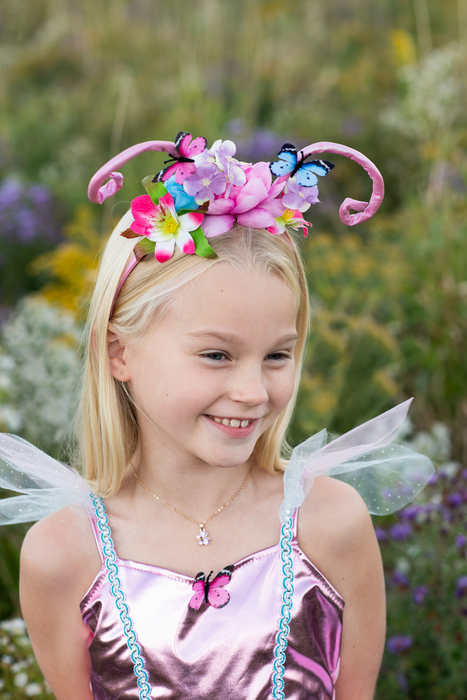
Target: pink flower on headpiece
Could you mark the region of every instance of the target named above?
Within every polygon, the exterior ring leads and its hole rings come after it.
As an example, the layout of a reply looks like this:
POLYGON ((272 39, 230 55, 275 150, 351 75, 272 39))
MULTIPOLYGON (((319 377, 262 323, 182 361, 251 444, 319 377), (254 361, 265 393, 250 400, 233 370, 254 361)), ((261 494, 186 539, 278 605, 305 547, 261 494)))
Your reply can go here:
POLYGON ((271 234, 283 234, 288 229, 298 230, 299 228, 303 228, 304 236, 307 237, 307 227, 312 228, 312 224, 304 220, 303 216, 299 210, 285 209, 281 216, 275 218, 275 224, 266 228, 271 234))
POLYGON ((275 225, 275 217, 281 216, 284 210, 282 200, 278 197, 284 186, 284 182, 276 182, 272 185, 272 177, 267 163, 259 163, 247 167, 245 172, 246 182, 242 187, 232 187, 229 197, 217 198, 210 205, 202 226, 205 236, 210 237, 217 236, 231 229, 236 219, 239 224, 256 228, 265 228, 275 225))
POLYGON ((291 178, 286 181, 286 191, 283 197, 283 203, 287 208, 297 210, 304 212, 308 210, 311 205, 319 202, 318 195, 318 187, 315 185, 311 187, 307 187, 299 185, 295 178, 291 178))
POLYGON ((189 213, 179 216, 175 209, 174 201, 171 194, 167 193, 159 199, 159 204, 155 205, 147 194, 134 199, 131 204, 131 209, 134 219, 130 227, 136 234, 145 236, 150 240, 156 243, 155 256, 159 262, 166 262, 173 254, 175 244, 185 254, 195 254, 195 244, 189 232, 193 231, 199 227, 203 220, 203 213, 189 213))

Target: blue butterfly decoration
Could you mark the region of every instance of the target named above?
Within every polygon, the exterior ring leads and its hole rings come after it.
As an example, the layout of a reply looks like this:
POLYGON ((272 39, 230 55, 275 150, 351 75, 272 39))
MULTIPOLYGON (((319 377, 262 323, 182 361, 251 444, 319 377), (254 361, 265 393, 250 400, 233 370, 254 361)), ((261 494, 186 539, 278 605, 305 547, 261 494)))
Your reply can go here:
POLYGON ((318 180, 317 176, 325 176, 335 167, 333 163, 325 160, 314 160, 306 162, 307 155, 304 158, 301 150, 298 154, 296 147, 289 143, 283 145, 278 154, 278 160, 270 164, 270 169, 273 174, 279 177, 290 173, 290 177, 294 177, 299 185, 307 187, 311 187, 317 184, 318 180))

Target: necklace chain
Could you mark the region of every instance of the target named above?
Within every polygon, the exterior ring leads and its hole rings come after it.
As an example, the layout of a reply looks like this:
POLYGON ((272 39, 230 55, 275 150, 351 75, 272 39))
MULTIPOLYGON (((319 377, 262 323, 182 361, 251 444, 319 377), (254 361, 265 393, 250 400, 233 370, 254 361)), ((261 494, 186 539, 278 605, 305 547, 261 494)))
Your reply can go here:
POLYGON ((198 520, 184 513, 174 506, 170 504, 154 493, 144 484, 137 474, 131 460, 130 464, 135 478, 139 483, 153 498, 180 515, 198 525, 200 529, 199 533, 196 537, 200 545, 208 545, 211 539, 205 529, 205 524, 215 516, 217 515, 237 497, 244 487, 250 476, 253 466, 253 458, 252 456, 250 467, 246 477, 240 487, 230 499, 224 503, 221 507, 217 509, 208 517, 203 521, 198 520))

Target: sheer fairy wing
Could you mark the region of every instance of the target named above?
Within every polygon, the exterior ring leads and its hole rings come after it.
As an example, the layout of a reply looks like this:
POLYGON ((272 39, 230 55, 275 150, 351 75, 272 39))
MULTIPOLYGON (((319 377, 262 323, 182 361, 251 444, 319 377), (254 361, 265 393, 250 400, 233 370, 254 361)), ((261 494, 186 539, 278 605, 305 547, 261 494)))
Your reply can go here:
POLYGON ((68 505, 82 506, 87 509, 93 508, 89 488, 79 474, 73 469, 49 456, 23 439, 13 435, 0 434, 0 488, 20 493, 24 495, 5 498, 0 500, 0 525, 36 521, 62 507, 68 505))
POLYGON ((327 432, 323 431, 305 441, 295 448, 284 473, 284 498, 280 511, 281 523, 302 503, 313 484, 314 478, 319 475, 333 476, 354 486, 361 494, 371 514, 387 515, 403 507, 419 494, 434 473, 434 467, 428 458, 404 446, 391 444, 400 432, 411 402, 408 400, 327 444, 327 432))

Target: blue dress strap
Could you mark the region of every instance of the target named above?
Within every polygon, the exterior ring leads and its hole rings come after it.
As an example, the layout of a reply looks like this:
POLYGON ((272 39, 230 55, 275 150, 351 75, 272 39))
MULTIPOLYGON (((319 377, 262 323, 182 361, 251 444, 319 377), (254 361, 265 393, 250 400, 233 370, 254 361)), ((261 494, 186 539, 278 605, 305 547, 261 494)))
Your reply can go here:
POLYGON ((294 581, 293 560, 291 543, 296 536, 297 508, 293 512, 286 511, 284 522, 281 528, 280 549, 280 556, 282 564, 282 601, 275 647, 272 680, 272 697, 276 700, 285 700, 284 689, 284 682, 285 654, 288 643, 289 628, 293 603, 294 581))
POLYGON ((100 535, 104 560, 108 573, 111 591, 115 601, 123 627, 123 630, 130 653, 139 690, 138 700, 151 700, 151 689, 145 665, 132 621, 119 576, 119 571, 108 519, 102 499, 95 494, 91 493, 91 498, 94 504, 100 535))

